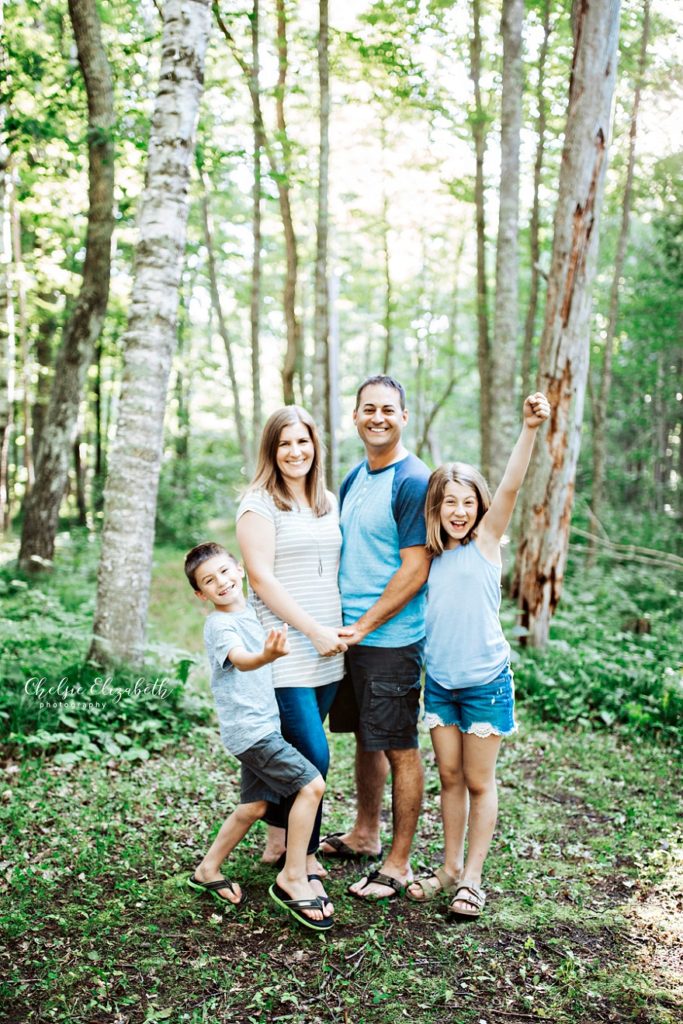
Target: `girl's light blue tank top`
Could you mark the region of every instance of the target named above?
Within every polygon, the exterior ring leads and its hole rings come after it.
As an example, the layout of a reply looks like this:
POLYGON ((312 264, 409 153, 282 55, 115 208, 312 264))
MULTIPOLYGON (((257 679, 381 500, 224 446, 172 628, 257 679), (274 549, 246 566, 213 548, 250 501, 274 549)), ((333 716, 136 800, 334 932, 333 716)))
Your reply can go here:
POLYGON ((503 634, 499 618, 501 594, 501 567, 492 563, 481 554, 474 540, 465 545, 448 550, 432 560, 428 583, 426 622, 426 671, 431 678, 444 688, 453 689, 486 684, 497 678, 509 662, 510 648, 503 634))

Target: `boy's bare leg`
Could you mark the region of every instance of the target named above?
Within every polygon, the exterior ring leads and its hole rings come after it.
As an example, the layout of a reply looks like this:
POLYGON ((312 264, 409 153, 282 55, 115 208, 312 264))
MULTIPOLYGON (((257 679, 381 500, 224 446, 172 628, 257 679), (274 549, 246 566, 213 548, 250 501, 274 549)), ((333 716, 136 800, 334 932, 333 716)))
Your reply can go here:
MULTIPOLYGON (((384 791, 389 771, 389 762, 383 751, 365 751, 361 746, 356 735, 355 777, 357 796, 356 820, 351 830, 340 838, 354 851, 373 856, 379 854, 381 848, 380 833, 380 817, 384 791)), ((320 851, 334 854, 334 850, 322 842, 320 851)))
MULTIPOLYGON (((198 881, 206 883, 216 881, 222 877, 221 865, 247 833, 256 820, 260 819, 266 811, 266 802, 261 801, 238 805, 224 822, 209 849, 195 871, 195 877, 198 881)), ((242 896, 240 887, 235 883, 235 893, 228 888, 218 890, 219 895, 227 901, 238 904, 242 896)))
MULTIPOLYGON (((325 784, 321 776, 318 776, 299 791, 292 805, 288 820, 286 857, 284 868, 277 874, 277 884, 294 900, 315 898, 317 895, 307 877, 307 849, 313 827, 317 809, 324 792, 325 784)), ((318 921, 333 914, 333 908, 328 904, 321 910, 303 910, 304 915, 318 921)))

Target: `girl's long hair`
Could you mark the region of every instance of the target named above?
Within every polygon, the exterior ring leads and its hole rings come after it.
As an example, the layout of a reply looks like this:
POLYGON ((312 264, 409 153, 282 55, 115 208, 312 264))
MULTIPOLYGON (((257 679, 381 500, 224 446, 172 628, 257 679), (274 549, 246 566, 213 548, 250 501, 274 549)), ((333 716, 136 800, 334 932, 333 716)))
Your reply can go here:
POLYGON ((314 453, 313 462, 305 480, 306 495, 316 517, 323 516, 330 511, 330 501, 325 488, 324 459, 322 446, 314 420, 306 410, 299 406, 289 405, 271 414, 262 431, 256 470, 248 490, 263 489, 272 497, 277 509, 291 512, 296 506, 296 502, 287 485, 278 467, 276 457, 281 433, 284 427, 300 423, 307 429, 313 443, 314 453))
POLYGON ((452 482, 472 487, 476 494, 478 507, 475 522, 472 528, 460 542, 461 546, 469 543, 476 535, 476 528, 491 505, 491 495, 487 484, 481 472, 471 465, 460 462, 453 462, 445 464, 434 470, 430 477, 425 504, 425 510, 427 541, 426 545, 428 553, 433 557, 441 555, 445 549, 448 536, 441 524, 440 513, 447 482, 452 482))

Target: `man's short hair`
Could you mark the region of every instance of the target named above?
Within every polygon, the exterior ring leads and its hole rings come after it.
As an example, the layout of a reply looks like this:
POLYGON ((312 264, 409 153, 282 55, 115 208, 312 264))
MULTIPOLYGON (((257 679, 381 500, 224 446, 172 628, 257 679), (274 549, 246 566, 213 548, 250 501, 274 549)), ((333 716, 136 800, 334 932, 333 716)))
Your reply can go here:
POLYGON ((366 378, 357 390, 355 409, 359 409, 361 393, 367 386, 376 385, 387 386, 394 389, 399 393, 401 410, 405 410, 406 406, 406 398, 405 391, 401 383, 391 376, 382 374, 378 374, 366 378))
POLYGON ((189 551, 185 557, 184 566, 185 574, 193 590, 195 591, 199 590, 196 580, 196 573, 200 566, 209 559, 218 555, 224 555, 230 559, 235 565, 239 565, 238 560, 228 551, 221 545, 214 542, 203 542, 189 551))

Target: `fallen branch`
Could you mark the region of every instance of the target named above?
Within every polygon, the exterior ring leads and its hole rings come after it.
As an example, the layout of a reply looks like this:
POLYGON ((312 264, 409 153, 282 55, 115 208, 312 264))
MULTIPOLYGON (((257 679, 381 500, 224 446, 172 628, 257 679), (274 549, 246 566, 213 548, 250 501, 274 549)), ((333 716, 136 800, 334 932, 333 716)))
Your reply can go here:
POLYGON ((601 537, 589 531, 584 530, 572 525, 572 533, 589 540, 601 547, 615 553, 622 553, 627 556, 637 554, 657 558, 666 564, 683 568, 683 557, 658 549, 652 549, 635 545, 620 544, 612 541, 607 537, 601 537))

